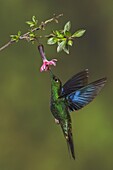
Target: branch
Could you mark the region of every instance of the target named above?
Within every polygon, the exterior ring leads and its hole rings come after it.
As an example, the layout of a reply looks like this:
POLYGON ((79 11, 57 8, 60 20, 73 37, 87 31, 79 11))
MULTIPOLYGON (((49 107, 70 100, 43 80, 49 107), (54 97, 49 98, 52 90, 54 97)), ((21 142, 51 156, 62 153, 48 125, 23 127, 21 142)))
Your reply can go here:
POLYGON ((12 44, 14 42, 10 40, 9 42, 0 48, 0 51, 4 50, 6 48, 12 44))
MULTIPOLYGON (((32 28, 32 32, 34 32, 38 30, 44 30, 47 24, 53 22, 51 21, 56 21, 54 22, 58 23, 58 19, 62 16, 64 15, 62 14, 56 15, 54 14, 53 18, 51 18, 43 22, 40 23, 42 24, 38 25, 40 26, 33 29, 32 28)), ((30 41, 30 35, 29 37, 30 32, 26 32, 28 33, 25 33, 19 37, 19 40, 23 40, 24 39, 28 41, 29 39, 30 41)), ((0 48, 0 51, 4 50, 6 48, 12 44, 12 43, 16 42, 16 40, 12 40, 11 38, 11 40, 0 48)))

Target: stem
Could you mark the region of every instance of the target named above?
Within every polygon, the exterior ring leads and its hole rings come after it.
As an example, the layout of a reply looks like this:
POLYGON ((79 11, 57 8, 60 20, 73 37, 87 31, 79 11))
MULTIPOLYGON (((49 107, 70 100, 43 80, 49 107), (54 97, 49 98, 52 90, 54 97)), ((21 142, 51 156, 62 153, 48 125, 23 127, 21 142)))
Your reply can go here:
POLYGON ((6 48, 11 45, 14 41, 10 40, 9 42, 0 48, 0 51, 4 50, 6 48))
MULTIPOLYGON (((57 24, 58 22, 59 17, 63 16, 63 14, 55 15, 54 13, 54 17, 43 22, 42 21, 40 25, 39 26, 39 27, 33 29, 32 32, 34 32, 38 30, 42 30, 40 29, 44 30, 45 26, 49 23, 53 21, 55 21, 57 24)), ((21 35, 19 39, 22 40, 24 39, 28 41, 30 38, 29 36, 30 32, 26 32, 28 33, 23 33, 25 34, 21 35)), ((0 51, 4 50, 6 48, 12 44, 13 43, 17 41, 11 40, 10 41, 0 48, 0 51)))
POLYGON ((42 58, 42 60, 46 60, 46 57, 44 51, 44 47, 41 43, 38 47, 39 52, 42 58))

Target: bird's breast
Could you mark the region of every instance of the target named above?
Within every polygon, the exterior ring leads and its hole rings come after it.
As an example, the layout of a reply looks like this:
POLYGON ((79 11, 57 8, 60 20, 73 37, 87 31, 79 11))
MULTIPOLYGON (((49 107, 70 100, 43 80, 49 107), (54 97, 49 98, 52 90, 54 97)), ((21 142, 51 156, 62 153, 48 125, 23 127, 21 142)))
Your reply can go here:
POLYGON ((50 108, 52 113, 54 117, 60 121, 60 120, 67 119, 67 115, 69 114, 68 109, 64 101, 62 100, 59 100, 55 101, 51 101, 51 105, 50 108))

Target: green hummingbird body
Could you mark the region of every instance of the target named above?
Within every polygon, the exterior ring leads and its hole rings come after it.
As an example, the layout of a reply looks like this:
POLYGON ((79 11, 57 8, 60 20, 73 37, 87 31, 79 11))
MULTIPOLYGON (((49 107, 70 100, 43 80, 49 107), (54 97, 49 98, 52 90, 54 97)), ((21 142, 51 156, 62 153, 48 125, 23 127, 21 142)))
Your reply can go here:
POLYGON ((71 118, 69 113, 68 110, 66 103, 64 100, 65 99, 58 99, 55 101, 51 100, 51 111, 53 115, 55 118, 56 119, 58 120, 63 130, 65 137, 68 138, 68 131, 71 130, 71 118))
POLYGON ((100 91, 104 86, 106 82, 106 77, 103 78, 88 84, 88 69, 87 69, 80 72, 75 75, 70 79, 62 86, 62 84, 60 80, 50 71, 51 79, 51 111, 57 123, 59 123, 62 129, 63 133, 68 145, 69 151, 70 151, 73 158, 74 159, 75 159, 74 146, 73 141, 72 130, 72 126, 70 114, 71 111, 75 111, 80 109, 87 105, 88 104, 97 96, 100 91))
POLYGON ((53 115, 58 121, 61 126, 64 136, 67 142, 69 148, 70 148, 73 158, 75 159, 74 148, 72 136, 72 130, 71 119, 70 114, 68 110, 67 102, 65 98, 60 98, 61 91, 62 85, 61 81, 55 76, 51 73, 51 111, 53 115))

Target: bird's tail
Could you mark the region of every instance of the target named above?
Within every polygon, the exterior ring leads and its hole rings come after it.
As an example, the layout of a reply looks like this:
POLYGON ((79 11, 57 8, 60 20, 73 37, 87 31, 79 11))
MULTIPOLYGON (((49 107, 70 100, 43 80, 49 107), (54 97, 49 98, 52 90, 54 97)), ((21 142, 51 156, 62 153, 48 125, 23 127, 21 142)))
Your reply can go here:
MULTIPOLYGON (((68 129, 68 131, 63 130, 66 128, 62 127, 62 128, 64 135, 65 138, 67 142, 69 152, 70 152, 73 158, 74 159, 75 159, 75 155, 74 148, 73 138, 71 128, 68 129)), ((62 126, 62 125, 61 124, 61 126, 62 126)))
POLYGON ((66 135, 67 146, 68 144, 69 153, 70 151, 73 158, 74 160, 75 158, 75 156, 74 147, 72 134, 69 130, 68 135, 67 137, 66 135))

